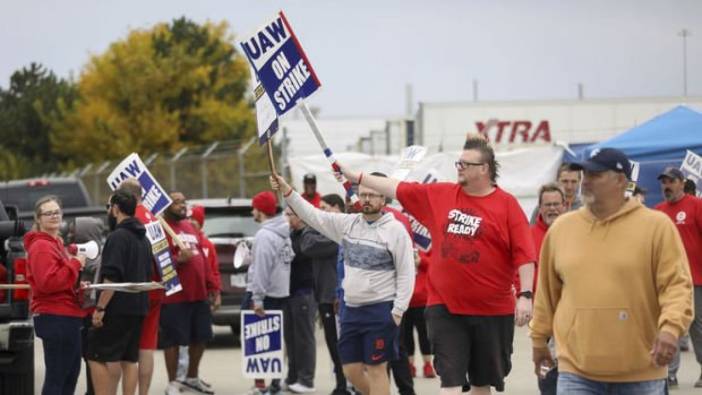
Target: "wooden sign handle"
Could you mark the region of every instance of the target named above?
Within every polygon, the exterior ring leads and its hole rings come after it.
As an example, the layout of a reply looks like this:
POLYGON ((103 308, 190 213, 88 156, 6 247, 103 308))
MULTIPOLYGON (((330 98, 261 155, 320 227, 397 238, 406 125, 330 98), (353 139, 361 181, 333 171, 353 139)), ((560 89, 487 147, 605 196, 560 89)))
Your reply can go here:
POLYGON ((157 217, 160 223, 164 229, 171 237, 178 247, 182 250, 188 249, 179 237, 173 230, 170 226, 163 218, 161 215, 157 216, 157 217))

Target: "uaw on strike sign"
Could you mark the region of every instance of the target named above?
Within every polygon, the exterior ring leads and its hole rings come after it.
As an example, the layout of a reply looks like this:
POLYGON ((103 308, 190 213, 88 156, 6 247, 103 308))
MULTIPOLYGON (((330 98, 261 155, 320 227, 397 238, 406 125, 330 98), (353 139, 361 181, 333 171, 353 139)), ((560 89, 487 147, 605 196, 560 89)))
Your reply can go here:
POLYGON ((284 359, 283 344, 283 315, 281 310, 266 310, 265 317, 260 317, 250 310, 242 310, 241 315, 242 352, 242 372, 245 378, 263 379, 270 378, 283 378, 284 359))
POLYGON ((261 112, 262 109, 271 107, 275 110, 275 114, 271 113, 265 117, 257 113, 259 119, 259 138, 268 131, 275 132, 277 126, 273 127, 276 117, 284 114, 294 107, 299 99, 306 98, 316 91, 321 85, 297 38, 294 34, 284 14, 281 10, 274 18, 265 24, 240 44, 253 68, 262 89, 257 86, 255 94, 257 101, 257 112, 261 112), (261 101, 264 90, 269 100, 261 101), (264 117, 266 121, 261 122, 264 117))
MULTIPOLYGON (((136 153, 132 153, 119 164, 107 178, 107 183, 114 192, 126 178, 136 178, 140 183, 142 190, 142 204, 154 215, 160 215, 172 202, 170 197, 157 181, 136 153)), ((162 282, 166 290, 166 296, 179 292, 182 288, 172 258, 164 229, 155 217, 145 224, 146 235, 152 246, 152 250, 162 282)))

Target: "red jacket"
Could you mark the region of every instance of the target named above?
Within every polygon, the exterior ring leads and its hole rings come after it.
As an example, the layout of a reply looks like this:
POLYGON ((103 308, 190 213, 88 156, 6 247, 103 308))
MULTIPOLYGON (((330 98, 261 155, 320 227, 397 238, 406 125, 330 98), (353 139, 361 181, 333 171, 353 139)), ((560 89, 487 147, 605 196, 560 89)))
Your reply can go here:
POLYGON ((200 235, 202 242, 202 250, 206 257, 210 267, 211 273, 215 284, 208 284, 208 290, 213 291, 221 291, 221 277, 219 267, 219 263, 216 249, 213 243, 207 238, 205 234, 201 230, 200 235))
POLYGON ((27 262, 27 279, 31 289, 31 312, 77 317, 82 317, 86 314, 80 307, 77 285, 81 266, 79 261, 75 258, 70 258, 65 250, 62 241, 44 232, 31 231, 24 236, 24 244, 28 255, 27 262))

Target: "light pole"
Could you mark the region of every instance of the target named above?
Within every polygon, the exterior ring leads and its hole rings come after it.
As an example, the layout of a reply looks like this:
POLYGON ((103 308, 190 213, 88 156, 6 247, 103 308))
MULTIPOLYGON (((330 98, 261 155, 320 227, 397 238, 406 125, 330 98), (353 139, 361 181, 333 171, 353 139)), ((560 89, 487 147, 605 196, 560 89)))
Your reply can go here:
POLYGON ((678 31, 678 36, 682 37, 683 43, 683 97, 687 97, 688 93, 687 92, 687 44, 686 46, 687 37, 691 36, 691 32, 684 28, 679 32, 678 31))

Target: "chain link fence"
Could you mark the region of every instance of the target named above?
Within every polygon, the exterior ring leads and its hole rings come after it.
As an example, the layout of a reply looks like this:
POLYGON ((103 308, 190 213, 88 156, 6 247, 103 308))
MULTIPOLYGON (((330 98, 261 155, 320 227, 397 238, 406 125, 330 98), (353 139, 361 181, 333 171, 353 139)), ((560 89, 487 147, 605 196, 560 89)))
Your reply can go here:
MULTIPOLYGON (((265 146, 260 146, 255 138, 245 141, 235 140, 214 142, 207 145, 184 147, 175 153, 167 154, 156 153, 146 156, 139 154, 152 174, 166 190, 182 192, 189 199, 240 197, 251 197, 262 190, 269 189, 268 177, 269 171, 265 146)), ((111 191, 106 181, 107 177, 122 159, 98 163, 93 163, 69 173, 53 174, 49 176, 75 176, 82 180, 94 203, 103 202, 107 200, 111 191)), ((285 160, 285 138, 280 145, 274 145, 274 154, 278 170, 287 173, 287 164, 285 160)))

